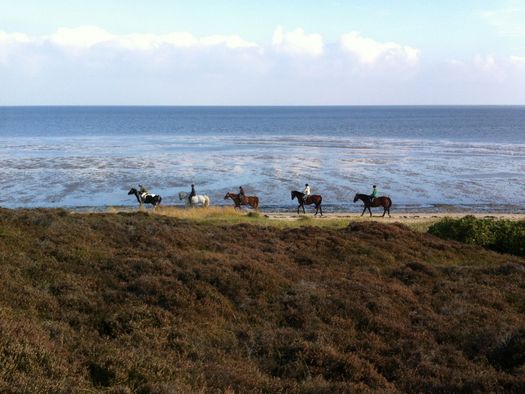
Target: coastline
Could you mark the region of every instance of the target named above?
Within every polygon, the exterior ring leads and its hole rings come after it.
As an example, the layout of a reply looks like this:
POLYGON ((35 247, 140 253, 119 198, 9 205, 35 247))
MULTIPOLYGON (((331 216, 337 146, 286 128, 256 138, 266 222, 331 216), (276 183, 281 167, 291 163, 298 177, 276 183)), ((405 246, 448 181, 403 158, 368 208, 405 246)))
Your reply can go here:
POLYGON ((129 213, 141 211, 156 214, 180 215, 189 218, 193 217, 200 218, 211 215, 215 216, 235 214, 239 216, 249 216, 254 214, 271 220, 290 221, 309 219, 317 220, 346 219, 353 221, 360 221, 375 220, 387 223, 397 222, 404 223, 412 223, 432 221, 437 221, 446 217, 456 219, 468 216, 473 216, 479 219, 511 220, 516 221, 525 219, 525 213, 513 211, 502 212, 501 210, 489 211, 454 210, 442 212, 436 212, 425 210, 402 210, 391 213, 391 217, 382 217, 381 209, 376 208, 370 217, 367 212, 361 217, 361 212, 340 210, 336 211, 324 211, 323 216, 314 216, 312 209, 306 209, 306 213, 297 214, 295 206, 288 209, 271 210, 260 209, 256 211, 249 209, 235 210, 229 205, 219 205, 206 208, 198 208, 188 209, 181 205, 162 205, 156 210, 150 207, 143 208, 127 206, 76 207, 22 207, 14 208, 0 207, 6 209, 25 209, 29 210, 44 209, 62 209, 72 213, 80 214, 103 213, 129 213))
POLYGON ((264 210, 254 211, 250 209, 235 210, 230 206, 215 206, 204 209, 200 208, 189 209, 179 206, 162 206, 155 210, 148 208, 111 207, 104 210, 97 210, 69 211, 73 213, 85 214, 94 213, 106 213, 110 214, 123 213, 143 212, 157 215, 174 217, 191 221, 222 224, 250 223, 256 225, 267 225, 300 227, 313 225, 317 226, 342 228, 352 222, 374 222, 387 224, 398 223, 404 224, 418 231, 426 231, 430 225, 445 218, 458 219, 469 215, 481 219, 486 219, 520 221, 525 219, 525 213, 507 212, 476 212, 466 211, 444 212, 407 211, 391 213, 391 217, 381 217, 381 210, 373 211, 372 218, 366 214, 361 217, 361 212, 340 211, 336 212, 325 212, 323 216, 314 216, 312 210, 307 210, 305 214, 297 214, 295 209, 291 209, 285 212, 281 211, 264 210))
MULTIPOLYGON (((365 213, 362 217, 360 213, 348 212, 339 212, 326 214, 322 217, 309 215, 317 219, 331 218, 357 220, 383 220, 386 222, 413 222, 433 220, 439 220, 447 217, 455 219, 470 215, 480 219, 484 218, 489 219, 525 220, 525 214, 519 213, 507 213, 493 212, 475 213, 467 211, 461 212, 436 213, 420 212, 402 212, 392 213, 390 218, 389 216, 382 217, 378 212, 371 217, 365 213)), ((299 215, 293 213, 273 212, 264 212, 264 215, 271 219, 280 220, 293 220, 303 216, 308 216, 308 213, 299 215)))

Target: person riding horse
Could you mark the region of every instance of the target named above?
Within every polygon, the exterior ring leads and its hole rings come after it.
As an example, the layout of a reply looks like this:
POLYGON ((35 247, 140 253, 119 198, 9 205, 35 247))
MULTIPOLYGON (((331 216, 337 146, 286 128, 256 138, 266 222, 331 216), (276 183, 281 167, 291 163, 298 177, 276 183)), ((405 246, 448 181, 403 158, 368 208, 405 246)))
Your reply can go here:
POLYGON ((139 184, 139 190, 138 190, 140 197, 144 200, 149 193, 149 192, 144 186, 139 184))
POLYGON ((305 187, 303 192, 304 196, 303 198, 306 202, 307 198, 311 195, 311 190, 309 185, 307 184, 305 184, 305 187))
POLYGON ((370 195, 370 203, 373 203, 375 198, 377 198, 378 194, 378 192, 376 186, 377 185, 373 185, 373 189, 371 194, 370 195))
POLYGON ((189 194, 188 199, 191 206, 192 204, 192 198, 197 195, 195 190, 194 184, 191 184, 191 192, 189 194))
POLYGON ((242 186, 239 187, 239 192, 238 197, 241 202, 241 203, 245 203, 245 194, 244 190, 242 186))

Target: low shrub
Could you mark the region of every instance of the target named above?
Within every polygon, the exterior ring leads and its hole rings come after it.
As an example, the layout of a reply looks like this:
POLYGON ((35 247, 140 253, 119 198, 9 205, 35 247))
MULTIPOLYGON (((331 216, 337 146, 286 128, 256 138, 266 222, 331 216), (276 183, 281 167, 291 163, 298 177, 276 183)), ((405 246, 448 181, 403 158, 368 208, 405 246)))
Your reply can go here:
POLYGON ((446 218, 430 226, 428 232, 441 238, 482 246, 488 249, 503 253, 508 253, 520 256, 525 256, 525 221, 496 220, 490 219, 479 219, 470 215, 459 219, 446 218))

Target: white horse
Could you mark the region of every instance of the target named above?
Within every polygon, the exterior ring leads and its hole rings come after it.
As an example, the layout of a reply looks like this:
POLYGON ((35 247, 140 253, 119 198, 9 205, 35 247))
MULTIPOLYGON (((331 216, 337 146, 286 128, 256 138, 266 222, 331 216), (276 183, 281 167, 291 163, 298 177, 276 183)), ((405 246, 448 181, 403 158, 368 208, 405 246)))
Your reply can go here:
POLYGON ((192 197, 192 201, 190 205, 189 198, 188 200, 189 193, 185 192, 179 192, 179 199, 185 201, 185 207, 189 207, 198 206, 199 204, 203 207, 208 207, 210 203, 210 198, 206 195, 197 195, 192 197))

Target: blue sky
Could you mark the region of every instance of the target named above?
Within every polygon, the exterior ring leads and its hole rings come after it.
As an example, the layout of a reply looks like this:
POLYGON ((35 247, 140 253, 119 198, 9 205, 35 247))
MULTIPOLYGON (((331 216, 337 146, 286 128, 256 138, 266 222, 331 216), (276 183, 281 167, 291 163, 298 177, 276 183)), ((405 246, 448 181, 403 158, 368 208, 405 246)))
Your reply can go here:
POLYGON ((206 104, 228 105, 249 104, 525 104, 525 0, 361 1, 171 1, 165 0, 143 1, 77 1, 0 1, 0 105, 41 104, 206 104))

